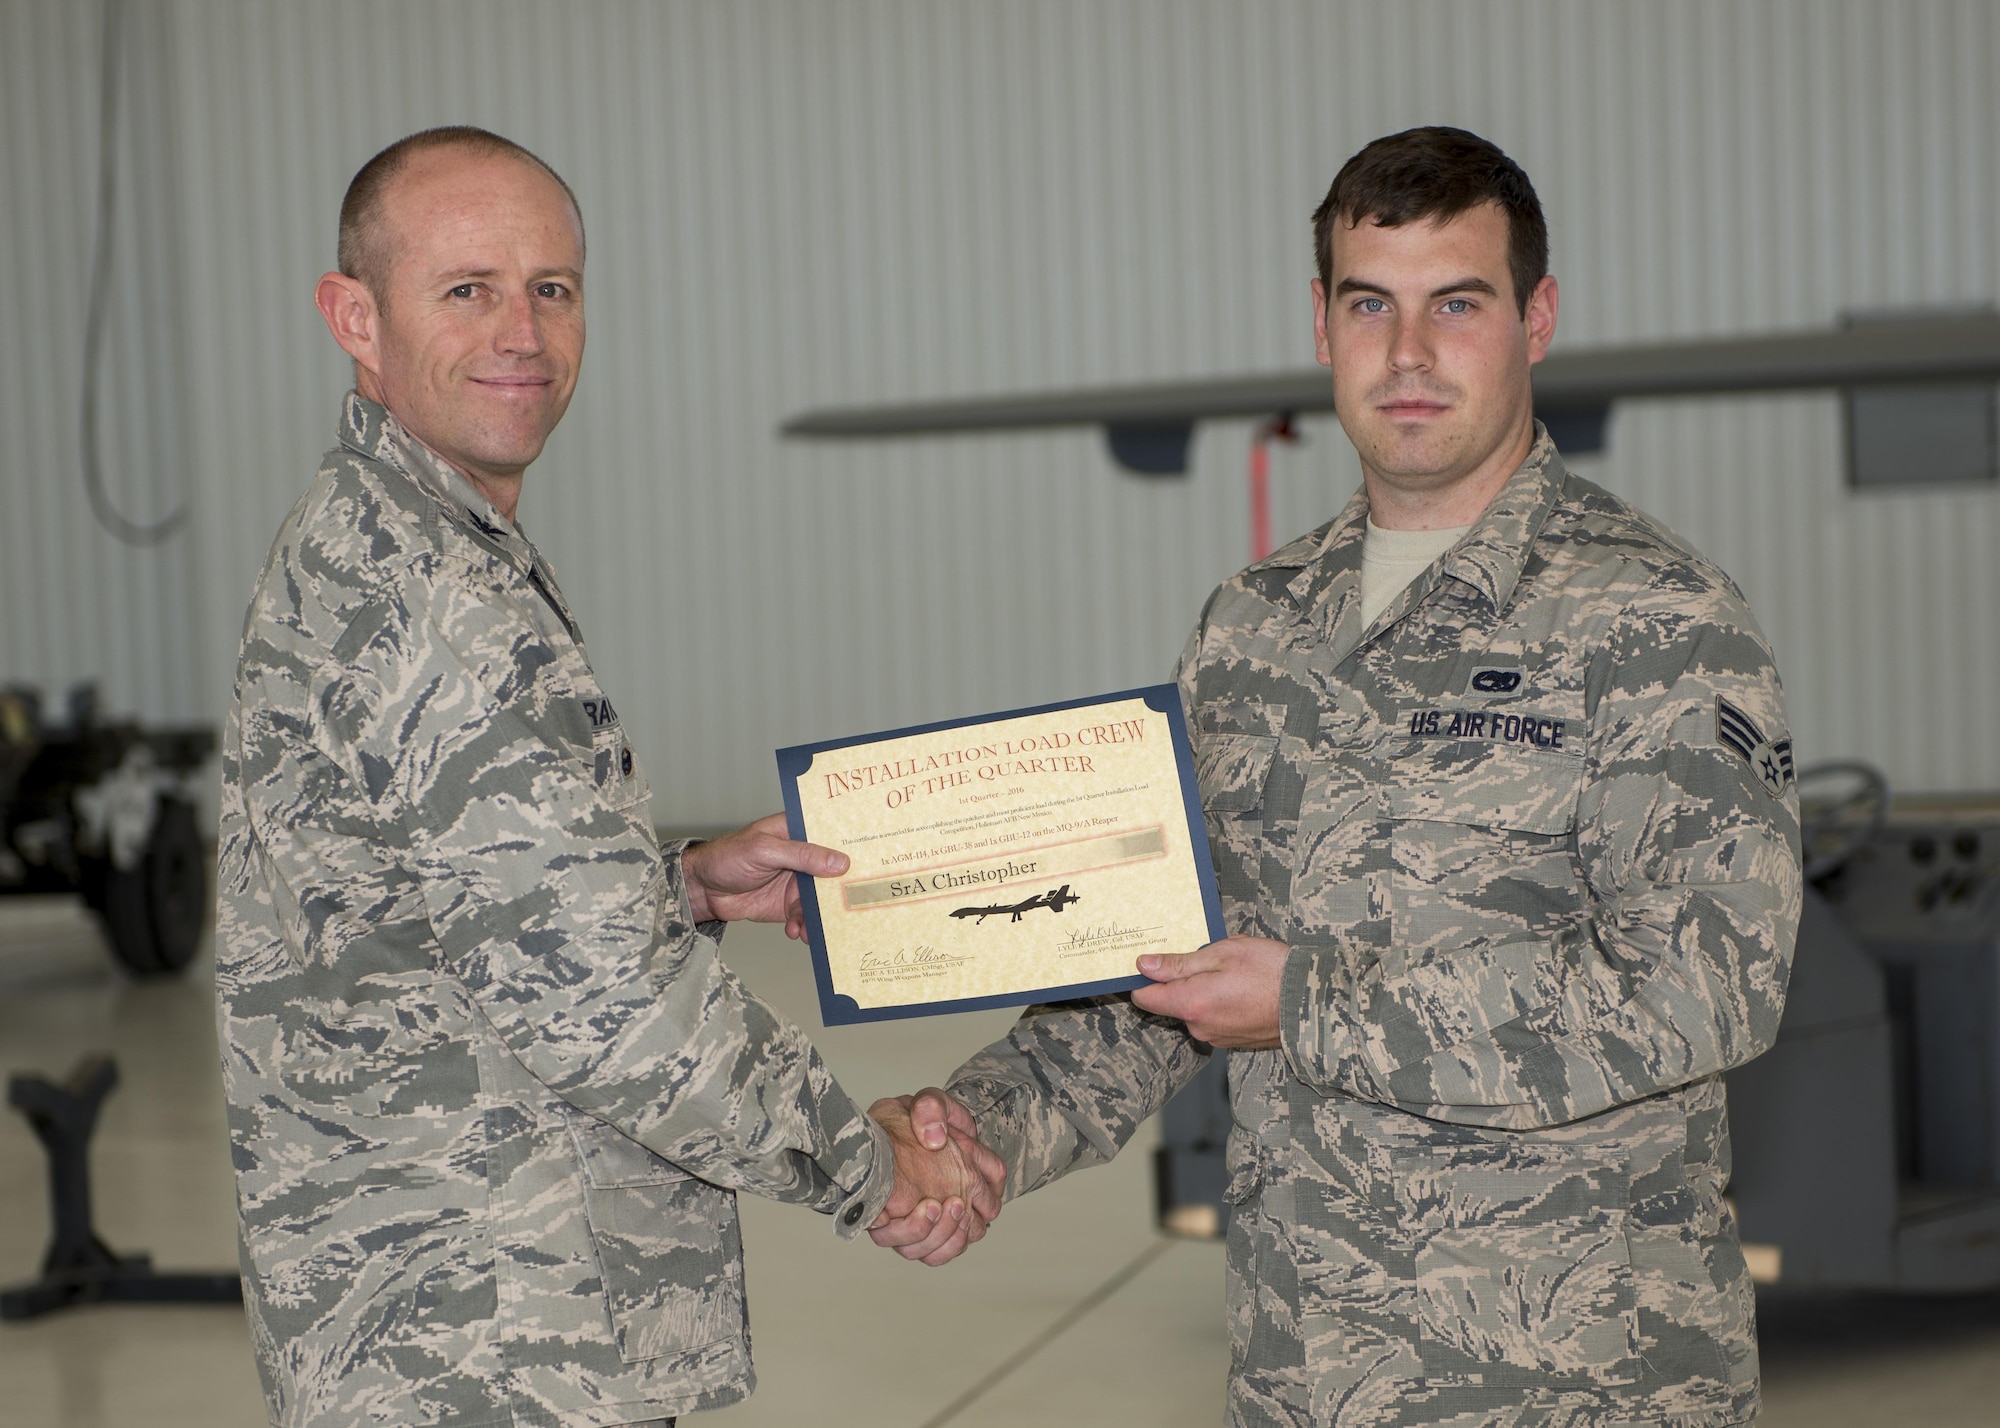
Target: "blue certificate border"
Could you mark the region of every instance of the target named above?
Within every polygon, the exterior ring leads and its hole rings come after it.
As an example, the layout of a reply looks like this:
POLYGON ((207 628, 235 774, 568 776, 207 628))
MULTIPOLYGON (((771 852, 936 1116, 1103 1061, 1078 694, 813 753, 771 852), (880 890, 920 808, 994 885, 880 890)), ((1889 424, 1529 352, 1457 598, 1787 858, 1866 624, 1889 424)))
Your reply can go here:
MULTIPOLYGON (((821 752, 967 726, 1136 699, 1167 717, 1173 741, 1185 815, 1210 939, 1219 941, 1226 935, 1209 843, 1193 766, 1192 747, 1177 686, 1162 684, 1097 696, 783 748, 776 755, 789 831, 794 840, 806 837, 798 782, 821 752)), ((834 991, 815 883, 811 877, 797 875, 824 1024, 830 1026, 1059 1001, 1126 991, 1149 981, 1139 974, 1099 981, 1033 989, 999 995, 868 1008, 834 991)))

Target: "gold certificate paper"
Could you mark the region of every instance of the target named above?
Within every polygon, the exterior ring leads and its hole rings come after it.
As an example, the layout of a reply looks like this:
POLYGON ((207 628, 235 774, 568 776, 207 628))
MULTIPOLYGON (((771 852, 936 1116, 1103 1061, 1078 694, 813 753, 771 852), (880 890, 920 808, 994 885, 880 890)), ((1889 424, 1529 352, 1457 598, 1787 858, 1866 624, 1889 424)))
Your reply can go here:
POLYGON ((1163 685, 1086 700, 779 750, 778 759, 791 834, 847 853, 852 866, 841 879, 800 879, 824 1018, 828 1025, 1063 999, 1129 989, 1144 982, 1134 963, 1143 952, 1188 952, 1224 935, 1178 691, 1163 685))

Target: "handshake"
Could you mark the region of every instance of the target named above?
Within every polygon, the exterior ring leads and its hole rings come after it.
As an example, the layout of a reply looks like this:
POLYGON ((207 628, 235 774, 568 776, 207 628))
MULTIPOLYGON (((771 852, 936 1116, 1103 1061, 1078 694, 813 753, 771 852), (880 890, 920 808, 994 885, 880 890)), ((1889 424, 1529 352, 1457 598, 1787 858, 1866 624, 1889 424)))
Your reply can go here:
MULTIPOLYGON (((982 1237, 1001 1210, 1007 1171, 999 1157, 979 1140, 971 1112, 942 1089, 929 1088, 915 1095, 877 1100, 868 1113, 890 1135, 896 1162, 891 1198, 868 1230, 875 1242, 928 1265, 943 1265, 982 1237)), ((1279 994, 1289 949, 1282 942, 1238 935, 1185 954, 1151 954, 1137 958, 1137 969, 1153 983, 1133 990, 1132 1001, 1142 1012, 1183 1022, 1190 1036, 1215 1048, 1270 1049, 1279 1047, 1279 994)), ((784 814, 775 814, 711 842, 690 844, 680 860, 688 905, 694 921, 746 919, 784 924, 787 936, 803 941, 806 925, 795 875, 838 877, 848 869, 848 858, 838 851, 788 839, 784 814)))
POLYGON ((868 1231, 875 1243, 933 1267, 947 1263, 985 1235, 988 1226, 1001 1212, 1007 1167, 995 1153, 977 1139, 975 1122, 962 1104, 941 1089, 928 1088, 916 1094, 877 1100, 868 1113, 887 1133, 894 1149, 895 1175, 890 1199, 868 1231))
MULTIPOLYGON (((888 1134, 895 1149, 896 1171, 891 1197, 868 1231, 875 1242, 931 1266, 943 1265, 982 1237, 1001 1210, 1007 1171, 1001 1159, 979 1140, 971 1112, 942 1089, 928 1088, 914 1095, 878 1100, 868 1112, 888 1134)), ((1281 980, 1289 949, 1280 941, 1236 936, 1184 955, 1156 954, 1139 958, 1138 969, 1153 982, 1132 992, 1133 1003, 1146 1013, 1183 1022, 1192 1037, 1218 1048, 1267 1049, 1279 1047, 1278 1006, 1281 980)))

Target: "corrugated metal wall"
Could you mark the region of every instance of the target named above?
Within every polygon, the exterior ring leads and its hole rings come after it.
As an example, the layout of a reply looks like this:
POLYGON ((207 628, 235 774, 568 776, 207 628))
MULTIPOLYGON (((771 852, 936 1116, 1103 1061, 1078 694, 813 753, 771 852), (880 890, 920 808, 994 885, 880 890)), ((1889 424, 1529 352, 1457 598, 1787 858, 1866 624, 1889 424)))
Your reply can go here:
MULTIPOLYGON (((195 569, 215 549, 199 529, 139 551, 113 541, 93 520, 79 474, 85 319, 97 198, 100 31, 94 6, 0 2, 0 353, 0 681, 24 680, 60 689, 79 679, 97 678, 109 705, 162 718, 194 718, 217 708, 213 651, 230 642, 198 600, 195 569)), ((174 156, 177 74, 147 56, 162 43, 169 15, 140 7, 129 16, 118 96, 117 235, 101 366, 100 450, 106 496, 126 520, 148 525, 191 500, 193 377, 181 360, 181 338, 193 317, 184 304, 186 266, 174 156)))
MULTIPOLYGON (((530 479, 523 520, 554 558, 674 822, 724 821, 775 804, 775 745, 1161 679, 1208 588, 1244 558, 1243 424, 1204 428, 1190 479, 1149 483, 1116 472, 1088 432, 821 446, 777 442, 774 426, 800 407, 1279 368, 1310 362, 1308 215, 1341 159, 1372 136, 1418 122, 1457 122, 1495 137, 1534 175, 1551 215, 1565 345, 1820 326, 1850 308, 1994 300, 2000 288, 2000 15, 1984 0, 1608 4, 1585 0, 1401 4, 744 0, 711 4, 178 0, 134 11, 108 438, 122 501, 143 516, 192 491, 200 525, 158 552, 126 554, 93 528, 77 484, 74 418, 95 149, 95 14, 59 0, 3 0, 0 27, 5 123, 0 414, 7 436, 0 532, 0 674, 50 680, 101 670, 116 700, 158 715, 220 711, 245 594, 273 530, 327 442, 345 372, 309 303, 348 174, 383 142, 433 122, 482 122, 541 151, 579 190, 590 228, 590 355, 572 413, 530 479)), ((1909 789, 2000 786, 2000 493, 1924 491, 1857 497, 1844 490, 1837 404, 1814 397, 1629 405, 1615 416, 1610 453, 1583 468, 1674 524, 1737 575, 1778 646, 1803 757, 1868 756, 1909 789)), ((1276 527, 1302 530, 1338 508, 1357 476, 1339 428, 1324 420, 1274 462, 1276 527)))

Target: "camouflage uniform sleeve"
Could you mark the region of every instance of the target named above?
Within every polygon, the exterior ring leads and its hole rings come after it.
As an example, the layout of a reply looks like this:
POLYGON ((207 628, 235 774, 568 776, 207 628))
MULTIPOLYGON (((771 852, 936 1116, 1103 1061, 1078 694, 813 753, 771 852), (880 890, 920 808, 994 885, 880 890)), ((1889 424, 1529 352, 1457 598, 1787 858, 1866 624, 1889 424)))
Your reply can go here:
POLYGON ((1035 1190, 1074 1170, 1110 1161, 1144 1121, 1196 1075, 1209 1056, 1209 1048, 1191 1038, 1181 1023, 1143 1013, 1124 995, 1030 1008, 1005 1038, 982 1050, 952 1074, 947 1089, 972 1112, 982 1140, 1009 1166, 1007 1198, 1035 1190))
MULTIPOLYGON (((574 701, 534 695, 546 649, 471 592, 441 579, 424 589, 390 588, 360 609, 316 676, 311 738, 321 758, 302 762, 302 777, 347 780, 373 811, 373 826, 417 880, 448 975, 529 1073, 571 1105, 601 1119, 683 1169, 712 1183, 836 1213, 836 1230, 849 1236, 873 1220, 890 1192, 894 1160, 884 1133, 848 1097, 805 1036, 748 992, 720 959, 716 940, 692 925, 677 845, 663 851, 642 813, 606 807, 592 780, 588 727, 570 727, 574 701)), ((271 816, 332 802, 274 797, 271 816)))
POLYGON ((1392 954, 1367 963, 1338 946, 1294 946, 1283 979, 1280 1021, 1285 1050, 1300 1078, 1317 1088, 1386 1103, 1435 1119, 1517 1130, 1556 1125, 1726 1070, 1770 1047, 1782 1010, 1802 897, 1796 794, 1782 775, 1766 787, 1749 752, 1721 735, 1727 709, 1788 748, 1781 694, 1768 648, 1734 589, 1690 578, 1685 568, 1667 571, 1618 615, 1591 664, 1584 692, 1589 734, 1573 851, 1585 898, 1577 921, 1554 936, 1482 948, 1460 966, 1415 965, 1392 954))
MULTIPOLYGON (((1008 1198, 1034 1190, 1076 1169, 1108 1162, 1130 1139, 1140 1124, 1200 1072, 1211 1049, 1191 1037, 1181 1022, 1145 1013, 1121 995, 1030 1008, 1006 1037, 984 1049, 954 1072, 946 1088, 973 1113, 982 1140, 1009 1166, 1008 1198)), ((1185 707, 1192 698, 1192 665, 1202 626, 1198 626, 1175 670, 1185 707)))

